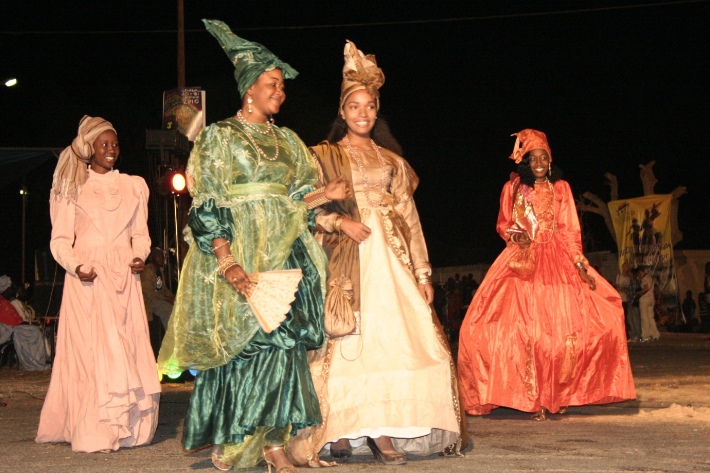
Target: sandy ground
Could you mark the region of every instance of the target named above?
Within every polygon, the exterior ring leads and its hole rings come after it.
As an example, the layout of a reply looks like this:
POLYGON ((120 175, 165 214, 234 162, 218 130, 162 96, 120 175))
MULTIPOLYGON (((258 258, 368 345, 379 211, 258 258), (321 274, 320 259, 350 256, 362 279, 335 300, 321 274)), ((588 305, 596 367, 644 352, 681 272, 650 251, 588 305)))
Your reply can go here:
MULTIPOLYGON (((663 333, 660 343, 631 346, 630 352, 638 399, 610 405, 572 407, 566 415, 550 415, 547 422, 532 422, 528 414, 501 408, 487 416, 467 418, 469 431, 475 446, 462 458, 414 457, 404 466, 384 466, 374 463, 371 456, 358 456, 353 461, 338 466, 333 472, 367 472, 385 469, 402 471, 523 472, 710 472, 710 342, 707 335, 663 333)), ((108 454, 74 454, 67 444, 35 444, 34 438, 42 403, 49 381, 49 374, 23 372, 2 368, 0 372, 0 472, 46 471, 51 472, 111 472, 214 471, 207 451, 188 454, 182 452, 180 442, 183 418, 192 387, 190 383, 164 385, 159 426, 153 444, 145 447, 123 450, 108 454)), ((261 467, 250 471, 266 471, 261 467)))

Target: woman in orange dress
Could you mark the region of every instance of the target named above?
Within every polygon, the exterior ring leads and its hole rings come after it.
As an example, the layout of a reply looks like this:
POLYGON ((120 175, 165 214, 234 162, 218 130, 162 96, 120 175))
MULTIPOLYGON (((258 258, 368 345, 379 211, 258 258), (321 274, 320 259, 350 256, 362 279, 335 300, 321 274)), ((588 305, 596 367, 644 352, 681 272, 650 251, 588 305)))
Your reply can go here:
POLYGON ((512 157, 519 166, 505 185, 501 194, 497 230, 508 246, 492 265, 469 307, 460 332, 458 363, 463 407, 471 415, 489 414, 493 408, 501 406, 534 413, 533 420, 545 420, 547 411, 564 413, 567 406, 616 402, 636 398, 627 349, 623 311, 619 294, 588 263, 583 254, 580 228, 572 193, 559 168, 552 165, 551 151, 544 133, 529 128, 518 133, 512 157))

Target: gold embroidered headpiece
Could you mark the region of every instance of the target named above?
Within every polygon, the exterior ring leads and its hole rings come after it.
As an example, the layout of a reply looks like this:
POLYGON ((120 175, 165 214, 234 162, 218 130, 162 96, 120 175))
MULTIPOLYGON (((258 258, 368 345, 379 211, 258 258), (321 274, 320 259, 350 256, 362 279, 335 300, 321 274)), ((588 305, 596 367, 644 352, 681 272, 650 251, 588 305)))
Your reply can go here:
POLYGON ((379 97, 379 89, 384 83, 385 77, 382 71, 377 65, 376 60, 374 55, 364 55, 351 41, 347 40, 344 50, 344 54, 343 81, 341 87, 340 106, 341 110, 348 96, 358 90, 366 90, 375 100, 378 111, 380 106, 379 97))

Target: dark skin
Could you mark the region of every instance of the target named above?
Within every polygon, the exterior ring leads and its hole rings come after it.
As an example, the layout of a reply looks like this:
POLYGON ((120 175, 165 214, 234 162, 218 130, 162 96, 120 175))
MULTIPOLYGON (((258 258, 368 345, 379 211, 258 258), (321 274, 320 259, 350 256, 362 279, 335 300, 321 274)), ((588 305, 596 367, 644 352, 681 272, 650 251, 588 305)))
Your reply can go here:
MULTIPOLYGON (((280 69, 275 69, 261 74, 255 83, 248 89, 243 98, 242 108, 244 119, 251 123, 266 123, 270 116, 277 114, 286 97, 282 73, 280 69), (244 113, 248 108, 248 98, 252 98, 251 113, 244 113)), ((252 287, 247 274, 239 264, 228 268, 224 276, 234 289, 243 294, 247 294, 252 287)), ((342 200, 352 198, 351 183, 340 176, 325 186, 325 197, 331 200, 342 200)), ((219 258, 230 254, 229 245, 225 245, 215 251, 215 256, 219 258)), ((222 245, 228 241, 223 238, 217 238, 212 241, 213 249, 222 245)), ((309 202, 318 197, 308 197, 303 200, 309 202)), ((277 456, 281 455, 277 452, 273 453, 277 456)))
MULTIPOLYGON (((248 89, 243 98, 242 107, 242 114, 247 122, 254 123, 265 123, 273 115, 277 114, 286 97, 282 73, 280 69, 276 69, 262 73, 255 83, 248 89), (247 101, 252 98, 251 108, 252 112, 248 113, 249 105, 247 101)), ((238 264, 226 269, 224 276, 235 290, 243 294, 248 294, 252 288, 247 272, 238 264)), ((340 176, 325 187, 325 197, 331 200, 340 200, 352 198, 351 183, 340 176)), ((277 469, 293 466, 287 457, 283 449, 275 449, 265 454, 266 458, 272 462, 277 469)), ((231 251, 227 240, 223 238, 217 238, 212 241, 212 248, 219 248, 213 251, 217 259, 229 255, 231 251)), ((220 456, 222 450, 216 447, 212 450, 220 456)), ((317 196, 303 199, 307 203, 317 198, 317 196)))
MULTIPOLYGON (((115 162, 119 158, 120 146, 116 133, 112 130, 106 130, 99 135, 93 143, 94 153, 90 160, 90 166, 91 170, 98 174, 105 174, 111 171, 115 162)), ((83 264, 76 266, 75 272, 78 278, 84 282, 92 282, 97 276, 94 268, 90 267, 88 272, 81 271, 83 264)), ((142 272, 144 268, 144 261, 136 256, 129 265, 131 269, 132 274, 138 274, 142 272)))
MULTIPOLYGON (((547 183, 547 177, 549 169, 551 163, 551 159, 546 149, 535 149, 529 152, 530 166, 535 177, 535 182, 541 184, 547 183)), ((576 265, 579 277, 590 286, 590 289, 596 290, 596 283, 594 278, 588 274, 586 268, 582 265, 576 265)), ((526 232, 512 235, 511 240, 525 250, 532 242, 526 232)))

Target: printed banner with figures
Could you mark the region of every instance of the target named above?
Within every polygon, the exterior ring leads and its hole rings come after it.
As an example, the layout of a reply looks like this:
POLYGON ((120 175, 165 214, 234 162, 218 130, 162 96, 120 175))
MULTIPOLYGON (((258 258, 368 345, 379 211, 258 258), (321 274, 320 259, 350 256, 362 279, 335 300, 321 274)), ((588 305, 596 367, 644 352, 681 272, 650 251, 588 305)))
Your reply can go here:
POLYGON ((659 325, 671 325, 683 323, 683 316, 680 310, 680 301, 673 257, 673 250, 671 230, 671 195, 651 195, 637 198, 612 201, 608 203, 616 235, 618 251, 618 263, 620 272, 623 264, 628 263, 632 268, 644 266, 654 279, 655 315, 659 325))

